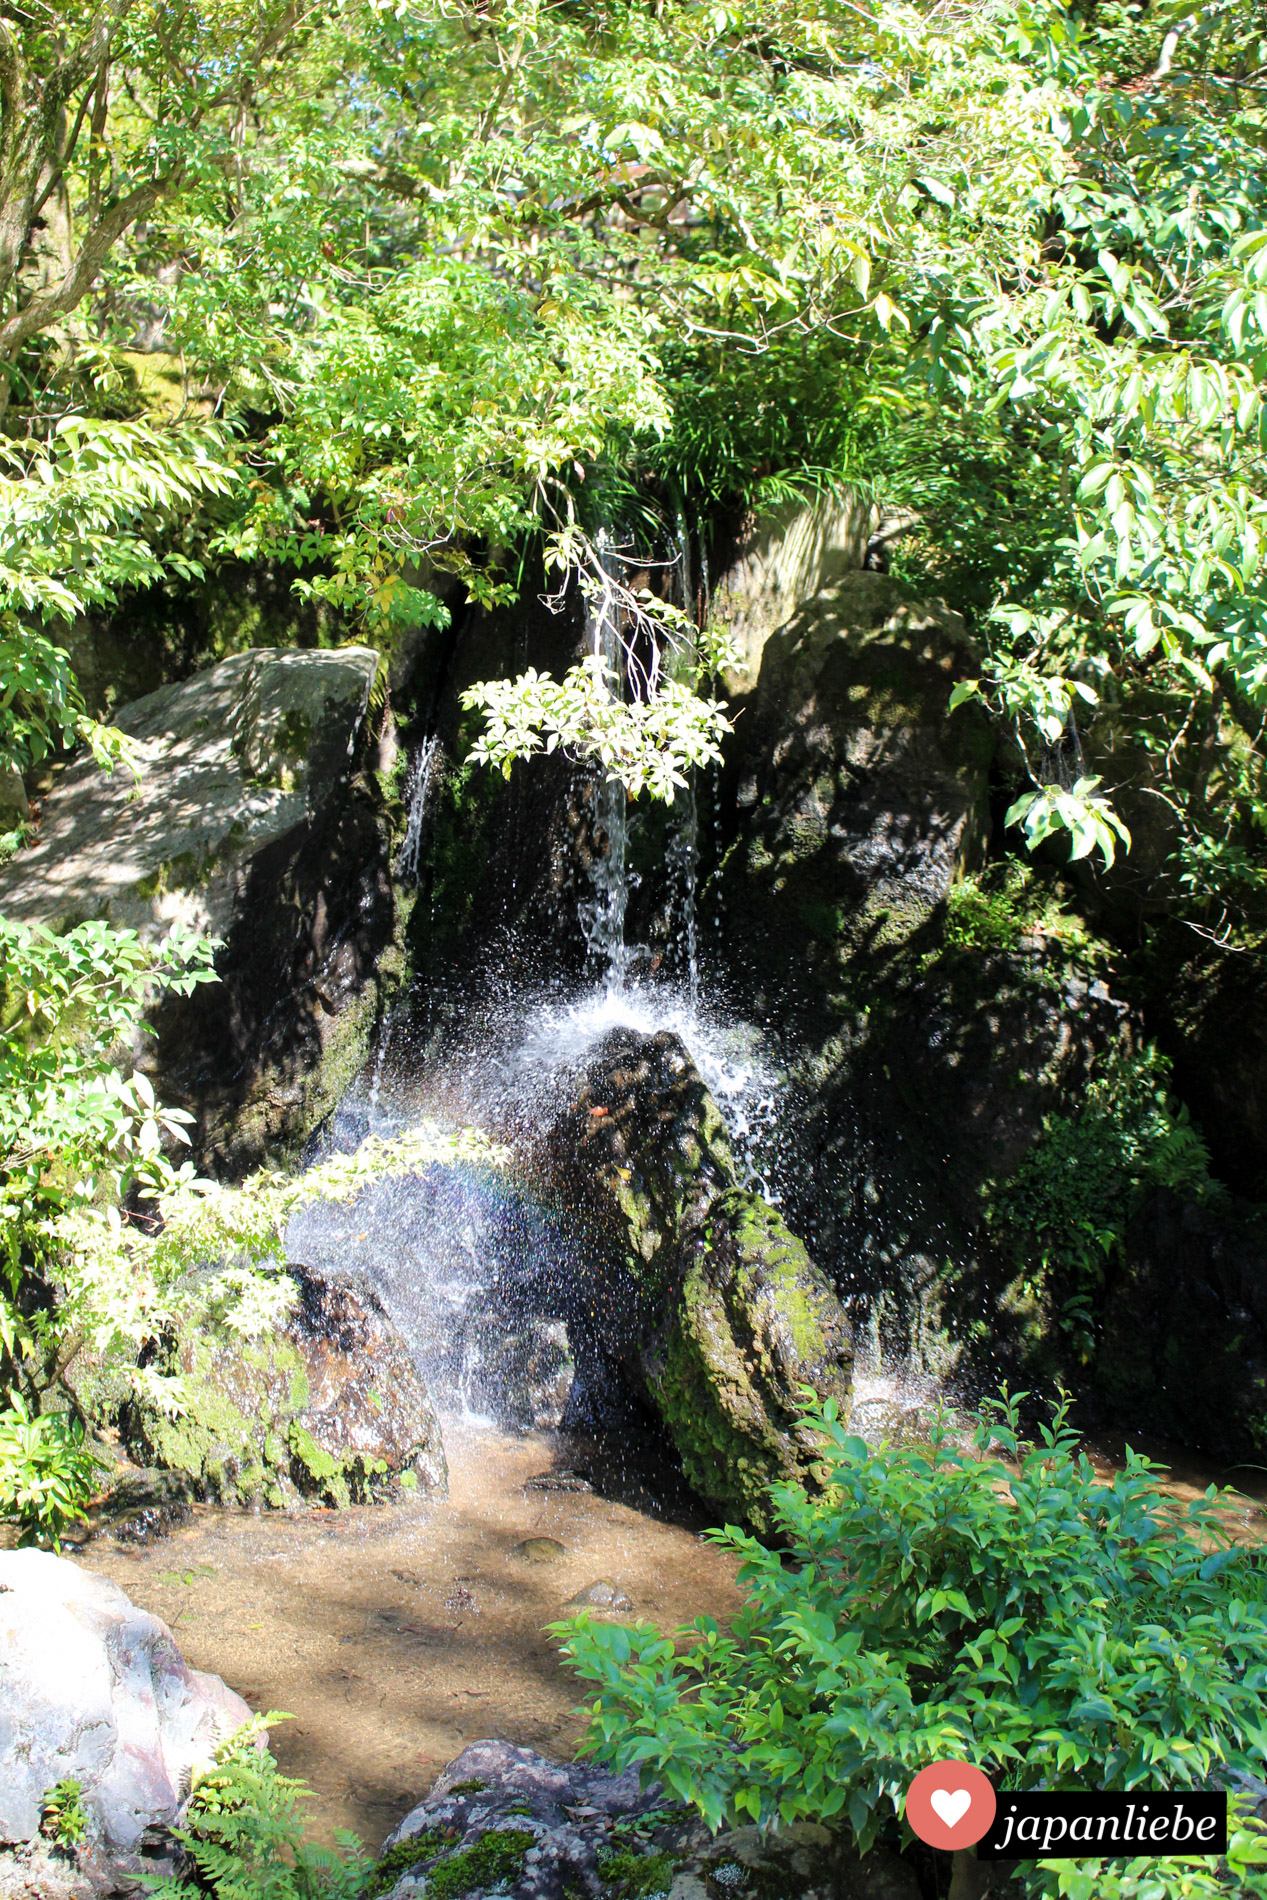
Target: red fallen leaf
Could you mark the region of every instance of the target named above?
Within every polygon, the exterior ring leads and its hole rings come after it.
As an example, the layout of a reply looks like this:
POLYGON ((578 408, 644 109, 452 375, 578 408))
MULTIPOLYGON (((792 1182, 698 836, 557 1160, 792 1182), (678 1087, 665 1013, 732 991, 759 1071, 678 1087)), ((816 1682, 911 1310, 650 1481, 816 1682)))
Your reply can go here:
POLYGON ((609 1111, 605 1106, 596 1106, 590 1108, 589 1113, 591 1117, 603 1117, 607 1115, 609 1111))

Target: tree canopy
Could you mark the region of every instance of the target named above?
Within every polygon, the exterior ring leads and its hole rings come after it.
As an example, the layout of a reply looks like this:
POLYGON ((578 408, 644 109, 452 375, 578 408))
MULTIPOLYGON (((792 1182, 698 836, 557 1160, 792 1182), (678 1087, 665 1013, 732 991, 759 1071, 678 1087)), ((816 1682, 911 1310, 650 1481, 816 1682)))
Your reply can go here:
MULTIPOLYGON (((1155 761, 1149 792, 1170 804, 1180 843, 1172 880, 1226 924, 1255 902, 1263 808, 1256 738, 1267 686, 1262 599, 1263 363, 1267 340, 1267 247, 1261 185, 1267 11, 1231 1, 783 5, 584 4, 541 0, 224 0, 198 6, 81 4, 0 9, 0 358, 6 366, 6 657, 23 720, 72 736, 73 691, 41 644, 82 602, 233 556, 289 564, 297 590, 329 601, 381 641, 447 611, 433 583, 447 571, 478 601, 513 599, 526 561, 602 586, 594 543, 603 527, 649 537, 728 504, 845 482, 919 514, 898 569, 970 613, 986 652, 979 680, 965 684, 1011 728, 1019 766, 1014 816, 1032 841, 1066 828, 1076 854, 1113 854, 1130 836, 1082 745, 1087 727, 1110 714, 1155 761)), ((722 727, 692 694, 718 661, 716 646, 645 600, 676 685, 654 717, 631 722, 599 668, 570 678, 564 698, 531 682, 485 744, 501 764, 546 742, 594 750, 632 783, 671 792, 681 764, 709 755, 722 727)), ((19 765, 32 754, 11 718, 7 753, 19 765)))

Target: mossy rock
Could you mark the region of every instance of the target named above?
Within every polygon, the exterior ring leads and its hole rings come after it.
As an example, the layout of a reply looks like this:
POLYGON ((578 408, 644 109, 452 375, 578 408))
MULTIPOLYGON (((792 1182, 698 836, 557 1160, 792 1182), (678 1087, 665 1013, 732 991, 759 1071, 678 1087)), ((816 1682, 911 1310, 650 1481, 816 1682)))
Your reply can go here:
POLYGON ((818 1453, 802 1419, 805 1386, 849 1412, 853 1344, 849 1322, 832 1288, 772 1205, 740 1187, 722 1114, 677 1035, 617 1031, 600 1045, 573 1102, 552 1128, 543 1149, 556 1186, 585 1231, 580 1284, 573 1290, 601 1347, 661 1415, 693 1486, 720 1511, 758 1525, 765 1521, 770 1482, 812 1480, 818 1453))
POLYGON ((155 1406, 132 1404, 123 1415, 130 1449, 138 1460, 181 1475, 195 1494, 225 1504, 283 1506, 299 1498, 338 1507, 442 1488, 446 1478, 438 1424, 407 1347, 371 1291, 343 1275, 322 1275, 299 1266, 291 1269, 298 1297, 285 1327, 261 1339, 244 1340, 210 1328, 171 1347, 171 1362, 183 1375, 183 1410, 171 1417, 155 1406))
POLYGON ((812 1385, 821 1400, 834 1399, 846 1418, 851 1400, 852 1336, 840 1302, 776 1210, 755 1193, 735 1188, 712 1203, 702 1234, 695 1240, 659 1348, 648 1355, 648 1385, 679 1450, 687 1478, 711 1503, 761 1529, 767 1522, 771 1483, 813 1480, 819 1454, 817 1439, 802 1420, 803 1387, 812 1385))
POLYGON ((537 1838, 530 1829, 498 1827, 482 1833, 461 1846, 451 1844, 456 1830, 430 1828, 403 1839, 387 1850, 370 1877, 367 1892, 371 1899, 389 1892, 404 1875, 424 1874, 426 1900, 457 1900, 489 1890, 501 1891, 522 1872, 526 1854, 537 1838))

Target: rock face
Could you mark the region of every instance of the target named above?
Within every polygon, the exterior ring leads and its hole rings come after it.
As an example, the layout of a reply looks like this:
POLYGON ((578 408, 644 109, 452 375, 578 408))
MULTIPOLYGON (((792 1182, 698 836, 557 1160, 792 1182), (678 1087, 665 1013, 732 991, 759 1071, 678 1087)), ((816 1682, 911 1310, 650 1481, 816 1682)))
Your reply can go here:
POLYGON ((575 1370, 566 1325, 561 1321, 521 1316, 485 1299, 478 1312, 465 1313, 460 1340, 465 1360, 462 1384, 468 1402, 476 1411, 493 1417, 501 1428, 521 1432, 558 1430, 571 1394, 575 1370))
POLYGON ((754 1827, 710 1836, 703 1826, 664 1804, 659 1789, 641 1790, 633 1770, 619 1777, 580 1765, 566 1766, 500 1741, 480 1741, 466 1748, 440 1776, 428 1798, 405 1818, 385 1843, 372 1888, 396 1900, 422 1900, 432 1879, 445 1867, 444 1890, 480 1900, 495 1892, 512 1900, 564 1900, 583 1894, 663 1895, 668 1900, 706 1900, 718 1894, 777 1895, 780 1900, 918 1900, 920 1888, 912 1868, 879 1849, 860 1859, 823 1828, 801 1825, 763 1841, 754 1827))
POLYGON ((552 1165, 587 1232, 574 1323, 658 1411, 674 1440, 690 1483, 719 1509, 761 1525, 770 1482, 812 1476, 815 1439, 801 1422, 800 1387, 809 1384, 848 1413, 852 1348, 849 1324, 834 1293, 773 1207, 738 1184, 722 1117, 679 1039, 668 1031, 649 1037, 622 1029, 600 1044, 575 1099, 552 1129, 547 1145, 552 1165))
POLYGON ((1217 1172, 1236 1192, 1261 1201, 1267 1194, 1267 984, 1260 959, 1204 942, 1176 925, 1155 929, 1150 947, 1152 963, 1144 1008, 1151 1029, 1174 1064, 1174 1081, 1205 1135, 1217 1172))
MULTIPOLYGON (((106 1894, 144 1872, 162 1872, 166 1829, 175 1821, 193 1771, 208 1763, 216 1747, 250 1718, 251 1710, 219 1678, 187 1668, 166 1625, 135 1607, 117 1586, 46 1552, 0 1552, 0 1842, 11 1847, 38 1840, 46 1795, 61 1780, 77 1781, 91 1824, 91 1843, 81 1861, 82 1883, 106 1894)), ((23 1856, 0 1856, 0 1892, 21 1891, 23 1856)))
POLYGON ((225 939, 216 964, 223 983, 162 1007, 154 1068, 165 1098, 195 1111, 204 1155, 230 1172, 250 1165, 278 1141, 294 1145, 332 1107, 361 1060, 383 986, 396 978, 395 919, 382 800, 369 772, 370 704, 379 658, 370 648, 331 651, 250 650, 120 709, 114 722, 134 740, 144 776, 138 788, 122 770, 105 776, 88 761, 72 764, 43 801, 37 844, 0 870, 0 915, 62 928, 91 917, 155 936, 178 922, 225 939))
POLYGON ((132 1407, 124 1417, 130 1449, 139 1461, 182 1475, 194 1493, 225 1503, 283 1505, 298 1496, 336 1506, 444 1488, 446 1471, 440 1433, 426 1388, 403 1339, 371 1289, 350 1277, 298 1267, 289 1268, 300 1295, 283 1330, 256 1341, 226 1338, 208 1331, 184 1343, 177 1356, 185 1379, 186 1409, 173 1419, 155 1409, 132 1407))
MULTIPOLYGON (((1072 1112, 1108 1050, 1132 1047, 1143 1031, 1138 1017, 1113 992, 1106 946, 1088 942, 1086 961, 1041 929, 950 933, 957 884, 979 863, 990 836, 994 733, 976 710, 948 710, 954 682, 978 670, 963 624, 939 603, 908 603, 892 578, 860 567, 807 569, 809 586, 796 597, 783 592, 784 622, 764 630, 755 685, 749 674, 714 819, 721 839, 716 927, 728 1000, 748 1019, 766 1024, 787 1080, 773 1169, 785 1214, 848 1307, 865 1362, 968 1387, 1074 1381, 1082 1365, 1060 1364, 1058 1323, 984 1227, 982 1209, 1042 1136, 1046 1117, 1072 1112)), ((789 560, 814 523, 789 522, 789 560)), ((747 595, 741 567, 735 597, 743 631, 747 595)), ((715 596, 723 613, 734 589, 724 580, 715 596)))
POLYGON ((806 601, 863 569, 869 536, 878 514, 871 504, 849 494, 840 497, 825 496, 809 507, 794 501, 748 522, 714 593, 710 610, 725 621, 739 657, 736 667, 723 678, 728 697, 745 696, 756 682, 766 640, 793 619, 806 601))
POLYGON ((764 644, 756 690, 739 726, 744 740, 733 769, 737 838, 724 868, 731 957, 749 961, 770 990, 794 992, 828 978, 832 967, 856 950, 903 941, 929 919, 981 845, 993 735, 984 719, 970 709, 947 713, 954 681, 975 670, 973 651, 959 618, 940 605, 910 606, 884 575, 852 571, 807 602, 764 644))

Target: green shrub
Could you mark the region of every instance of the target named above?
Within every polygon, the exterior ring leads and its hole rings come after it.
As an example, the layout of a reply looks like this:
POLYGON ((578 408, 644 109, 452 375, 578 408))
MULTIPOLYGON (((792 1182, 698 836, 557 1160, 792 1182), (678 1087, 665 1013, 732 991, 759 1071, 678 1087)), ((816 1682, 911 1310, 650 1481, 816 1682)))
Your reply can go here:
MULTIPOLYGON (((1267 1742, 1267 1559, 1228 1544, 1212 1492, 1185 1512, 1155 1489, 1154 1467, 1136 1455, 1109 1485, 1077 1450, 1063 1404, 1035 1448, 1019 1445, 1015 1399, 981 1408, 975 1455, 954 1449, 939 1427, 928 1445, 877 1453, 842 1429, 831 1405, 806 1417, 823 1434, 825 1493, 812 1498, 786 1485, 773 1491, 779 1550, 730 1528, 714 1537, 741 1558, 750 1599, 728 1635, 709 1617, 667 1639, 653 1628, 593 1624, 586 1614, 556 1627, 574 1670, 595 1686, 586 1749, 616 1770, 635 1765, 715 1825, 813 1820, 847 1826, 863 1851, 885 1830, 895 1833, 908 1784, 923 1765, 946 1757, 974 1762, 1006 1788, 1200 1787, 1224 1764, 1258 1768, 1267 1742)), ((1122 1897, 1201 1895, 1229 1890, 1267 1894, 1267 1841, 1238 1827, 1224 1874, 1202 1861, 1132 1861, 1111 1875, 1122 1897)), ((1073 1863, 1046 1862, 1021 1872, 1028 1893, 1079 1896, 1093 1891, 1073 1863)), ((1095 1895, 1111 1891, 1097 1868, 1095 1895)))
POLYGON ((1080 920, 1064 909, 1060 893, 1019 859, 1008 857, 952 885, 946 900, 944 940, 949 948, 973 951, 1014 951, 1022 948, 1027 936, 1037 933, 1047 942, 1090 962, 1104 954, 1104 947, 1091 937, 1080 920))
POLYGON ((87 1837, 90 1826, 90 1816, 83 1802, 82 1784, 72 1778, 65 1778, 48 1790, 43 1801, 40 1827, 43 1834, 57 1846, 72 1853, 87 1837))
POLYGON ((21 1544, 46 1543, 59 1550, 62 1536, 72 1524, 83 1521, 101 1462, 85 1443, 82 1423, 64 1413, 32 1414, 19 1394, 13 1393, 0 1417, 0 1518, 19 1524, 21 1544))
POLYGON ((152 1900, 290 1900, 360 1900, 370 1865, 354 1835, 337 1834, 338 1852, 306 1843, 301 1806, 311 1793, 302 1781, 281 1775, 274 1758, 260 1746, 266 1725, 283 1718, 272 1712, 247 1725, 218 1750, 214 1767, 195 1784, 183 1827, 175 1832, 193 1864, 195 1873, 151 1884, 152 1900))
POLYGON ((1089 1085, 1076 1113, 1049 1117, 1039 1139, 1006 1183, 991 1190, 985 1214, 996 1235, 1021 1258, 1037 1259, 1043 1279, 1055 1289, 1061 1309, 1061 1325, 1081 1346, 1084 1360, 1091 1356, 1093 1311, 1108 1259, 1120 1244, 1143 1191, 1150 1186, 1162 1186, 1197 1200, 1217 1198, 1225 1191, 1211 1176, 1204 1138, 1169 1092, 1170 1061, 1151 1045, 1140 1050, 1114 1053, 1089 1085))

